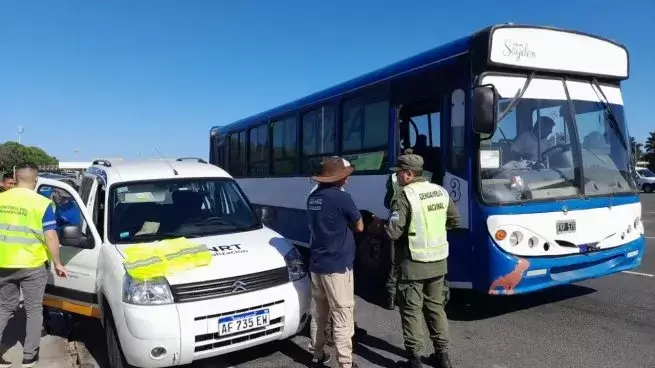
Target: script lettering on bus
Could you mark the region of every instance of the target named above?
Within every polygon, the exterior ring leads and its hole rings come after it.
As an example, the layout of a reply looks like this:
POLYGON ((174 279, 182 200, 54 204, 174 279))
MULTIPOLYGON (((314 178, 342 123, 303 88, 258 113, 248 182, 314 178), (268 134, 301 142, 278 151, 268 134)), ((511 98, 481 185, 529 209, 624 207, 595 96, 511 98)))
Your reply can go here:
POLYGON ((515 57, 517 62, 522 58, 536 58, 536 52, 529 49, 528 43, 514 40, 510 39, 506 39, 504 43, 506 49, 502 52, 503 56, 510 57, 515 57))

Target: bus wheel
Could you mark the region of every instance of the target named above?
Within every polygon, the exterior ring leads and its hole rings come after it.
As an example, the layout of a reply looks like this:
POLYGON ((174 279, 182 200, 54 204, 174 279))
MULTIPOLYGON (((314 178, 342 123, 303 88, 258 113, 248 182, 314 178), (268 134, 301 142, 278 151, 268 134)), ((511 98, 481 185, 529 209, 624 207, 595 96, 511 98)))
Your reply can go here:
POLYGON ((655 185, 651 184, 644 184, 643 187, 644 192, 648 193, 652 193, 654 189, 655 185))

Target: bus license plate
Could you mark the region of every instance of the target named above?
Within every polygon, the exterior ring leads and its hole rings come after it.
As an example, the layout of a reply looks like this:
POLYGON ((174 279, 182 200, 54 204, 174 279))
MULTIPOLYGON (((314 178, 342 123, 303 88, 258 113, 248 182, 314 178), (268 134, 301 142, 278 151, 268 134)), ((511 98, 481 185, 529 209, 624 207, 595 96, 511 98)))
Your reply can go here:
POLYGON ((574 220, 568 220, 566 221, 558 221, 557 224, 557 234, 567 233, 571 233, 576 232, 576 221, 574 220))
POLYGON ((270 324, 269 313, 269 309, 258 310, 219 318, 219 330, 218 332, 219 336, 242 332, 251 330, 267 326, 270 324))

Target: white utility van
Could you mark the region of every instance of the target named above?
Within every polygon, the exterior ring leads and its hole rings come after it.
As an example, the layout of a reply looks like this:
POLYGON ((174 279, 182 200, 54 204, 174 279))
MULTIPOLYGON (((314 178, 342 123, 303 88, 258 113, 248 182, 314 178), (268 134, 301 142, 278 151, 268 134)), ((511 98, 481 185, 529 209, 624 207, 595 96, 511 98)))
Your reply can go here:
POLYGON ((636 178, 638 185, 644 192, 648 193, 652 193, 655 189, 655 175, 652 171, 647 168, 643 167, 638 167, 635 169, 636 173, 636 178))
POLYGON ((51 277, 46 290, 44 305, 74 313, 101 318, 105 331, 110 367, 166 367, 186 364, 202 359, 293 336, 302 330, 309 317, 310 283, 307 270, 298 251, 288 240, 262 225, 260 218, 233 178, 223 170, 200 159, 172 161, 121 162, 114 164, 105 160, 96 160, 85 172, 78 192, 62 181, 40 177, 36 190, 55 201, 62 261, 69 270, 69 278, 51 277), (125 247, 135 244, 149 244, 155 248, 161 239, 185 237, 206 245, 212 255, 211 265, 144 282, 133 280, 125 271, 123 263, 125 247))

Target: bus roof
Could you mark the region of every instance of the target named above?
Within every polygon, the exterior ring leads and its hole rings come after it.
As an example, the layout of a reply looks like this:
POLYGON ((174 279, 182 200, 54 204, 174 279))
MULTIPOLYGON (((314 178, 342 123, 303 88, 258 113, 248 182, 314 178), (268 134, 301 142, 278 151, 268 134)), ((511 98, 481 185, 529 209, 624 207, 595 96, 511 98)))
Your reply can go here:
MULTIPOLYGON (((515 32, 521 32, 527 29, 556 32, 568 37, 584 38, 596 41, 595 48, 600 43, 613 47, 625 53, 625 60, 619 58, 618 63, 625 63, 625 76, 619 74, 587 73, 581 70, 564 68, 560 70, 578 74, 598 75, 622 79, 627 78, 629 68, 627 50, 624 46, 612 40, 576 31, 566 30, 554 27, 523 25, 507 23, 490 26, 456 40, 431 49, 397 62, 293 101, 223 126, 215 126, 211 128, 210 135, 243 130, 252 125, 258 125, 270 119, 281 117, 286 113, 332 99, 347 93, 373 85, 437 63, 468 53, 472 47, 481 47, 478 57, 482 56, 483 62, 502 67, 525 68, 550 71, 559 70, 541 66, 520 65, 520 63, 506 63, 493 60, 495 52, 491 48, 494 43, 493 36, 494 31, 503 28, 515 28, 515 32)), ((590 57, 595 58, 599 55, 591 52, 590 57)), ((581 55, 573 55, 577 58, 581 55)))

